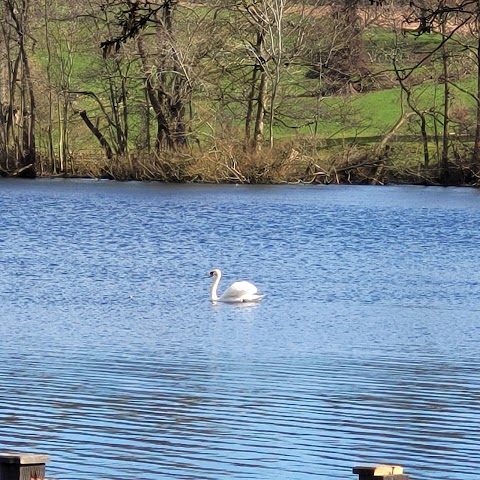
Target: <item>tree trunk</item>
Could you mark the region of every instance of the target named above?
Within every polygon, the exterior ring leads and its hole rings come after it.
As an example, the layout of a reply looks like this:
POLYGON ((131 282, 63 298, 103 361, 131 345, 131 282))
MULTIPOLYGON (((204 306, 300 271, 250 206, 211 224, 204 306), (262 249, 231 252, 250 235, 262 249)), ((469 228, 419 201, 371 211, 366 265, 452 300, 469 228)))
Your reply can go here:
MULTIPOLYGON (((448 59, 448 54, 445 42, 442 47, 443 82, 444 86, 444 107, 443 116, 442 155, 440 165, 440 178, 443 184, 447 184, 450 176, 449 167, 448 151, 449 149, 449 111, 450 97, 449 82, 448 59)), ((445 22, 442 22, 441 28, 442 30, 442 35, 446 34, 445 22)))
POLYGON ((257 151, 261 150, 263 144, 264 138, 264 118, 266 109, 267 89, 267 75, 264 69, 263 69, 260 76, 260 81, 258 93, 257 104, 257 109, 255 125, 254 136, 254 146, 257 151))
POLYGON ((245 144, 249 149, 252 145, 251 136, 251 129, 253 113, 254 109, 255 97, 255 91, 256 91, 259 68, 258 64, 255 64, 253 68, 252 73, 250 84, 250 89, 249 94, 247 100, 247 109, 245 121, 245 144))
POLYGON ((477 6, 477 14, 476 18, 477 34, 476 57, 477 63, 477 73, 476 96, 476 124, 474 144, 472 159, 472 165, 476 173, 480 172, 480 29, 480 6, 477 6))
POLYGON ((108 142, 103 135, 99 129, 92 123, 88 117, 87 113, 83 110, 84 111, 77 112, 85 123, 86 125, 99 141, 100 145, 104 148, 105 153, 108 160, 112 160, 113 156, 112 150, 108 142))
POLYGON ((264 36, 262 32, 258 30, 256 34, 256 41, 255 48, 256 60, 252 72, 250 89, 247 101, 247 109, 245 123, 245 143, 248 148, 255 147, 255 132, 253 141, 252 143, 251 132, 255 102, 258 101, 258 96, 254 96, 257 89, 258 75, 262 68, 260 62, 260 54, 264 36))
POLYGON ((165 138, 169 139, 171 136, 166 116, 163 110, 163 106, 160 99, 158 98, 156 89, 153 82, 154 82, 151 75, 147 73, 149 70, 146 53, 143 46, 143 40, 140 35, 137 39, 137 47, 144 71, 144 84, 149 101, 155 113, 155 119, 157 123, 157 130, 155 144, 156 151, 160 151, 163 142, 165 138))
POLYGON ((44 1, 44 11, 45 33, 45 37, 47 57, 47 62, 46 69, 48 84, 48 96, 47 141, 48 139, 47 152, 50 172, 57 175, 57 168, 54 151, 53 132, 53 111, 54 105, 52 91, 52 55, 50 43, 49 26, 49 17, 47 5, 47 1, 44 1))
POLYGON ((277 0, 272 9, 272 13, 274 20, 273 24, 274 28, 270 24, 270 35, 272 43, 274 70, 272 77, 272 81, 269 112, 269 145, 271 149, 273 148, 274 140, 273 128, 274 126, 276 99, 281 78, 281 69, 283 61, 283 26, 284 4, 284 0, 277 0))

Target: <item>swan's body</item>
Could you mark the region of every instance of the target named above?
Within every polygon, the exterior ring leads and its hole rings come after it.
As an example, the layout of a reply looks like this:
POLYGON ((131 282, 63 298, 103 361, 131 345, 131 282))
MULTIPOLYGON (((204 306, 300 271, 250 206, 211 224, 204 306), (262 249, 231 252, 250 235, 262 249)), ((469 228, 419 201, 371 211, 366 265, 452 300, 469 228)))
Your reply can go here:
POLYGON ((219 269, 215 269, 210 272, 210 277, 215 277, 214 281, 211 287, 210 294, 210 300, 213 302, 226 302, 230 303, 253 302, 259 302, 265 295, 257 293, 257 287, 250 282, 244 281, 235 282, 227 288, 223 294, 219 297, 217 294, 217 290, 222 274, 219 269))

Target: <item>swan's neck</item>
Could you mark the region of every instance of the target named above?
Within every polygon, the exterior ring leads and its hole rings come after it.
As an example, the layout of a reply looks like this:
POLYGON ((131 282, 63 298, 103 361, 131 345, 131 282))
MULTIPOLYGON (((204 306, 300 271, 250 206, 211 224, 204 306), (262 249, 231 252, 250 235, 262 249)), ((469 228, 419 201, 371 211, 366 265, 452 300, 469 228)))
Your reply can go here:
POLYGON ((211 301, 214 301, 218 300, 217 289, 221 278, 221 274, 217 274, 211 287, 210 293, 210 297, 211 301))

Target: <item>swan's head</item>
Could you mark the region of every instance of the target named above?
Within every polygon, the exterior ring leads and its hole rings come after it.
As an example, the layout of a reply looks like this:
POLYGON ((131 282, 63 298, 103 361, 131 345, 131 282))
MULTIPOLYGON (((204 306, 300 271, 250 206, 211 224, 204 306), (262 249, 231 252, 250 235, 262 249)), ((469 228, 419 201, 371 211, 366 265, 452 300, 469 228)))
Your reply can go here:
POLYGON ((213 270, 209 272, 209 277, 220 277, 221 275, 221 271, 218 269, 213 269, 213 270))

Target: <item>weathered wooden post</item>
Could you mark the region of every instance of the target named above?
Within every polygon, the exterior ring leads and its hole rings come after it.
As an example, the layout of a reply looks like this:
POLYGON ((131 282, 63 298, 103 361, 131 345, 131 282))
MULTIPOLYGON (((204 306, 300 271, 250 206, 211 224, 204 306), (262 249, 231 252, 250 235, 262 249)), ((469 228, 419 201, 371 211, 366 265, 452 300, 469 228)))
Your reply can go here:
POLYGON ((372 465, 370 466, 357 466, 353 468, 353 473, 359 475, 359 480, 408 480, 409 476, 403 473, 403 467, 396 465, 372 465))
POLYGON ((20 453, 0 453, 0 480, 44 480, 45 474, 45 464, 50 461, 50 456, 42 454, 20 453))

